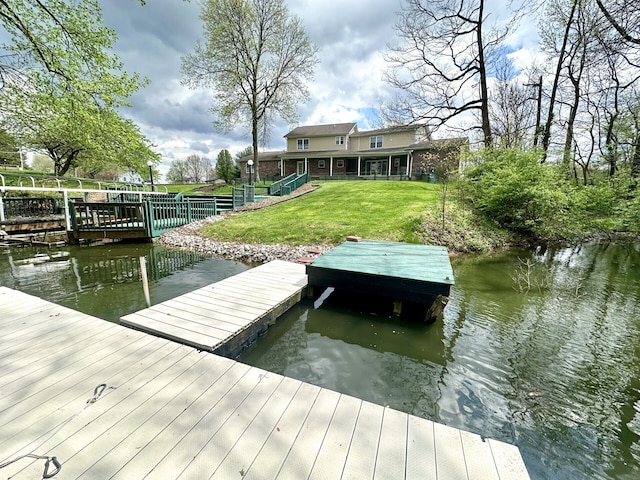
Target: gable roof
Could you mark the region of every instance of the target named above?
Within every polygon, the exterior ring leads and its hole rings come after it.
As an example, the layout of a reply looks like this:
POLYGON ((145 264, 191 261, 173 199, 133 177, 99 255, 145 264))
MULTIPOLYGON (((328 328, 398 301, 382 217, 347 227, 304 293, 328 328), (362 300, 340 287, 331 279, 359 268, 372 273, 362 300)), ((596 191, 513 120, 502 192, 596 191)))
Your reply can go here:
POLYGON ((285 138, 294 137, 305 137, 328 136, 349 135, 352 131, 357 132, 357 125, 354 121, 349 123, 344 123, 320 125, 298 126, 284 136, 285 138))

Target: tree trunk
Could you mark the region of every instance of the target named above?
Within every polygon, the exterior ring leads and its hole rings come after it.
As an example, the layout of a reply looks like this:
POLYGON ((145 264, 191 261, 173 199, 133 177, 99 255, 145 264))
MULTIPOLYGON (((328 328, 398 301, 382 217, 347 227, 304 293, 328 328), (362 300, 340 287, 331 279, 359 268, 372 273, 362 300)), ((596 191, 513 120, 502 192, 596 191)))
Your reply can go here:
POLYGON ((256 182, 260 180, 259 170, 258 151, 258 119, 254 113, 252 120, 252 136, 253 158, 253 168, 254 178, 256 182))
POLYGON ((569 17, 566 25, 561 49, 559 53, 556 71, 550 97, 548 114, 542 135, 542 140, 543 156, 541 162, 542 163, 546 161, 548 148, 550 143, 550 133, 551 127, 554 117, 554 109, 562 66, 564 59, 570 31, 578 4, 579 0, 574 0, 571 9, 569 17))
POLYGON ((633 147, 634 147, 634 152, 631 163, 631 171, 635 186, 636 185, 640 176, 640 118, 636 117, 635 125, 636 129, 636 134, 633 147))
POLYGON ((480 79, 481 118, 485 148, 492 148, 493 144, 489 113, 487 77, 484 54, 484 47, 482 35, 484 0, 481 0, 479 6, 477 34, 478 56, 478 64, 480 79))

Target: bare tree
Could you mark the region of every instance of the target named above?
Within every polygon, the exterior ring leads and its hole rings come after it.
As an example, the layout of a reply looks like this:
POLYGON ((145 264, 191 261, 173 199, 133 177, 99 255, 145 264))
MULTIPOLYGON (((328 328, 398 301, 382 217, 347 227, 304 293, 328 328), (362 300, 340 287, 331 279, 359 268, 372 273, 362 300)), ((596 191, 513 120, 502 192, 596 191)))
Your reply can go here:
POLYGON ((640 5, 637 0, 608 0, 606 8, 601 0, 596 0, 597 5, 607 20, 625 41, 633 44, 640 45, 640 5))
POLYGON ((485 147, 491 147, 493 142, 488 101, 488 77, 487 56, 505 37, 506 31, 486 31, 487 14, 485 10, 485 0, 406 0, 395 27, 403 43, 390 48, 386 58, 390 65, 385 76, 387 82, 401 91, 393 104, 386 108, 385 115, 390 123, 408 123, 425 121, 435 128, 449 123, 454 118, 460 119, 469 113, 476 113, 481 122, 478 127, 482 132, 485 147))
POLYGON ((290 14, 283 0, 205 0, 202 6, 201 16, 204 26, 205 40, 196 44, 194 53, 185 56, 182 63, 183 83, 194 88, 199 86, 212 87, 214 91, 214 103, 212 110, 216 117, 214 124, 227 131, 240 123, 251 127, 256 180, 259 178, 258 143, 264 144, 275 114, 292 123, 297 119, 296 104, 309 96, 305 81, 311 78, 317 60, 316 56, 317 50, 307 35, 299 18, 290 14))
POLYGON ((499 146, 505 148, 521 148, 525 146, 528 135, 534 126, 535 106, 531 101, 530 89, 520 83, 509 59, 503 56, 496 64, 494 68, 496 77, 495 82, 489 93, 489 115, 492 128, 494 141, 499 146))
POLYGON ((185 168, 187 173, 187 177, 194 183, 200 183, 207 180, 207 176, 211 168, 211 161, 207 158, 196 155, 190 155, 185 162, 185 168))

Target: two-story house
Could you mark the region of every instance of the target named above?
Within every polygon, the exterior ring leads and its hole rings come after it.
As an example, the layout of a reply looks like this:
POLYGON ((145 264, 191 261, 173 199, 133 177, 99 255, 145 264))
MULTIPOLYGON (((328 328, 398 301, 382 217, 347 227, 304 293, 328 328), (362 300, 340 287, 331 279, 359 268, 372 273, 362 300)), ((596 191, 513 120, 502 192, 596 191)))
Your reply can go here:
MULTIPOLYGON (((359 131, 355 122, 335 124, 304 126, 297 127, 285 135, 287 146, 286 151, 259 153, 259 172, 261 177, 286 176, 295 173, 301 174, 308 173, 310 178, 334 179, 357 178, 375 178, 379 176, 386 178, 412 178, 419 177, 445 162, 453 169, 459 168, 460 149, 468 143, 467 138, 458 138, 442 140, 432 140, 428 127, 424 125, 416 125, 359 131)), ((242 176, 246 178, 250 174, 247 162, 251 157, 245 157, 240 162, 242 176)))

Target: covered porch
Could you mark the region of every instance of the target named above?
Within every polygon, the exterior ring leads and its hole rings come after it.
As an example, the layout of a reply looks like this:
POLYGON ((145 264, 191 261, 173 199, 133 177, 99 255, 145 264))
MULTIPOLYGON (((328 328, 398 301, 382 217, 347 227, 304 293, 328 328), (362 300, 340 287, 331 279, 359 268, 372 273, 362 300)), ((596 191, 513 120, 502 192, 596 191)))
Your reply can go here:
POLYGON ((338 154, 316 153, 309 153, 304 156, 283 156, 280 165, 282 177, 293 173, 302 174, 307 173, 310 178, 321 178, 336 177, 340 178, 369 177, 373 178, 380 177, 410 178, 413 174, 413 157, 410 151, 395 152, 347 154, 343 151, 338 154))

